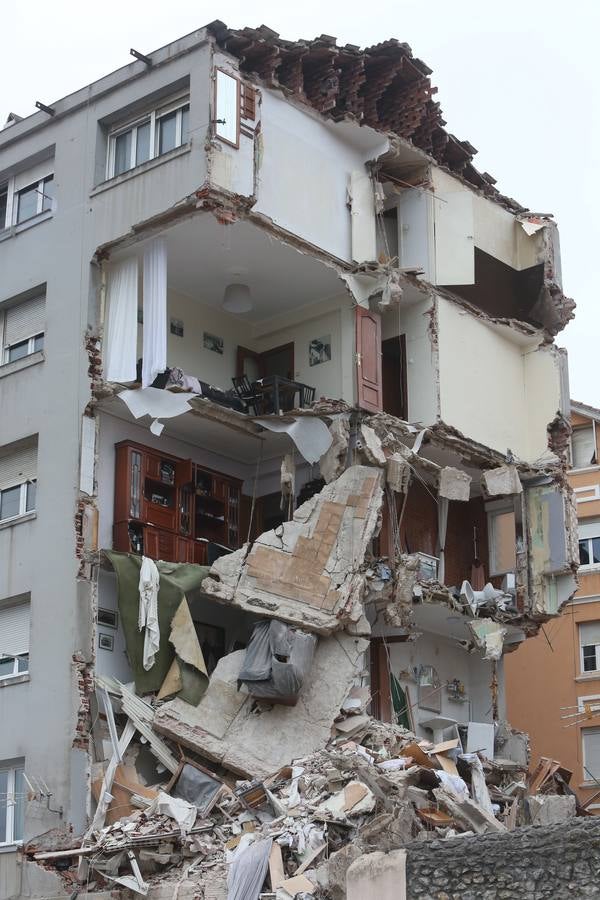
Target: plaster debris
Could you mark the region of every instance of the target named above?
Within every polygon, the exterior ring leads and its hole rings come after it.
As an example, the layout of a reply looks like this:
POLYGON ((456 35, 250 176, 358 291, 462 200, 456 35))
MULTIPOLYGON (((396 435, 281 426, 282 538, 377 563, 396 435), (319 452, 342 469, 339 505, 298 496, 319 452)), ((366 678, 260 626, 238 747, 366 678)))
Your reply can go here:
POLYGON ((510 495, 521 494, 523 489, 517 469, 514 465, 507 465, 482 472, 482 484, 485 491, 488 496, 510 495))
POLYGON ((394 453, 387 459, 386 476, 387 483, 394 492, 405 494, 407 493, 411 475, 411 470, 409 465, 404 456, 398 453, 394 453))
POLYGON ((501 658, 503 650, 503 642, 507 632, 506 628, 499 624, 488 618, 468 620, 468 625, 477 646, 484 650, 484 659, 497 660, 501 658))
POLYGON ((318 417, 305 415, 289 421, 279 421, 274 418, 257 418, 253 421, 270 431, 278 433, 287 433, 294 443, 300 453, 307 462, 312 464, 317 463, 322 456, 326 453, 332 443, 332 437, 326 424, 318 417))
POLYGON ((386 466, 386 457, 383 451, 381 442, 375 431, 369 426, 363 423, 360 428, 361 442, 360 440, 359 448, 364 454, 368 463, 377 466, 386 466))
POLYGON ((135 419, 145 416, 152 416, 151 430, 159 436, 164 426, 157 420, 176 417, 185 413, 191 408, 189 402, 183 394, 175 393, 151 387, 141 389, 121 391, 117 396, 128 408, 135 419))
POLYGON ((467 473, 454 467, 446 466, 440 471, 439 492, 440 496, 450 500, 468 502, 470 498, 470 487, 472 479, 467 473))
POLYGON ((218 558, 202 586, 206 593, 222 602, 256 613, 268 614, 288 623, 323 634, 339 629, 346 623, 360 621, 363 610, 361 601, 366 579, 360 571, 369 543, 376 531, 382 501, 381 470, 365 466, 351 466, 337 479, 295 510, 293 520, 259 536, 252 546, 218 558))
POLYGON ((340 476, 346 467, 350 432, 349 419, 348 415, 340 415, 334 418, 329 428, 332 439, 332 443, 328 450, 324 453, 319 461, 320 472, 327 485, 340 476))

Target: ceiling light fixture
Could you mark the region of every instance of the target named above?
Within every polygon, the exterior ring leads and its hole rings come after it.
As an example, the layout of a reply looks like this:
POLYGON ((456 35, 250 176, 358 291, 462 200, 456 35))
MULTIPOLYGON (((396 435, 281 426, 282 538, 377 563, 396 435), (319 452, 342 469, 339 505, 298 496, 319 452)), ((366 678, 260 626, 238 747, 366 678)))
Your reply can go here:
POLYGON ((222 308, 229 312, 238 314, 248 312, 253 309, 253 305, 249 286, 243 283, 235 282, 226 286, 224 293, 222 304, 222 308))

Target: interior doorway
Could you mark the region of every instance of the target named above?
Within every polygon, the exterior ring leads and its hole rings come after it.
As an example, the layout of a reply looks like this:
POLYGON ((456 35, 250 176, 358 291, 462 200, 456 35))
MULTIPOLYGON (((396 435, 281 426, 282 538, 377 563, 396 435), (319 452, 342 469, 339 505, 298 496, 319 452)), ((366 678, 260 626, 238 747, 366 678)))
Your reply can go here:
POLYGON ((407 375, 406 360, 406 335, 402 334, 382 341, 382 405, 385 412, 404 420, 408 419, 407 375))
POLYGON ((237 355, 237 376, 246 375, 251 382, 269 376, 275 375, 294 380, 294 343, 290 342, 259 353, 242 346, 238 346, 237 355))

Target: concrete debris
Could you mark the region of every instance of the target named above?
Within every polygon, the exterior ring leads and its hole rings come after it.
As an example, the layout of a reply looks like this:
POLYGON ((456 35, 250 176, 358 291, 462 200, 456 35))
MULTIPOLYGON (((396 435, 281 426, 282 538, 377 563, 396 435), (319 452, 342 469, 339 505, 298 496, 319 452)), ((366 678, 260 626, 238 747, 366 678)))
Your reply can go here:
POLYGON ((488 497, 489 496, 510 495, 522 493, 522 487, 517 468, 513 465, 507 465, 482 472, 482 485, 488 497))
POLYGON ((468 626, 478 647, 483 650, 485 659, 497 660, 501 658, 503 650, 503 642, 507 632, 506 628, 490 619, 486 618, 469 620, 468 626))
POLYGON ((411 475, 411 470, 409 465, 405 458, 399 453, 394 453, 387 459, 386 476, 387 483, 393 492, 405 494, 407 493, 411 475))
POLYGON ((470 487, 472 479, 467 473, 453 467, 447 466, 440 471, 439 493, 441 497, 462 502, 468 502, 470 498, 470 487))
POLYGON ((531 824, 538 825, 552 825, 562 823, 576 815, 576 799, 574 795, 537 795, 527 798, 527 808, 531 824))
MULTIPOLYGON (((321 640, 315 659, 314 684, 302 687, 303 713, 298 708, 250 709, 252 701, 235 686, 245 651, 234 652, 221 660, 197 709, 181 701, 155 706, 154 726, 164 732, 165 708, 179 703, 179 712, 189 717, 197 712, 196 725, 189 723, 185 741, 175 732, 171 739, 191 745, 204 764, 192 764, 221 785, 216 799, 202 816, 198 806, 173 793, 177 775, 166 784, 164 775, 152 788, 155 798, 134 795, 126 815, 88 835, 84 842, 52 842, 24 847, 30 859, 61 872, 63 879, 88 883, 90 895, 116 885, 152 897, 177 895, 182 884, 189 885, 189 896, 258 898, 262 891, 280 900, 302 896, 332 898, 372 896, 361 887, 366 876, 370 885, 386 882, 389 864, 412 841, 446 840, 457 835, 506 831, 503 819, 520 803, 523 817, 542 810, 551 821, 571 815, 571 796, 529 797, 527 808, 511 789, 515 766, 507 770, 474 752, 463 754, 459 738, 436 744, 420 739, 402 726, 380 722, 363 712, 369 701, 369 691, 359 684, 337 695, 325 714, 322 695, 333 693, 336 683, 351 681, 338 675, 342 659, 351 652, 348 643, 334 660, 333 650, 345 637, 321 640), (244 707, 257 726, 236 732, 237 754, 233 764, 224 754, 219 760, 206 746, 207 727, 231 735, 237 716, 231 713, 244 707), (319 652, 329 643, 325 657, 331 661, 328 678, 318 663, 319 652), (460 774, 449 773, 441 763, 450 759, 452 753, 460 774), (355 720, 351 740, 345 728, 331 728, 334 719, 336 726, 355 720), (282 753, 272 753, 278 738, 283 746, 282 753), (312 741, 304 733, 313 725, 312 741), (240 778, 240 761, 244 761, 244 777, 240 778)), ((117 715, 120 745, 132 722, 124 712, 117 715)), ((122 691, 114 684, 99 681, 97 689, 118 696, 122 691)))
POLYGON ((338 415, 332 422, 329 428, 333 443, 319 461, 320 473, 327 484, 339 477, 346 467, 350 432, 349 419, 348 415, 338 415))
POLYGON ((293 499, 295 495, 295 479, 296 469, 293 454, 286 454, 282 459, 280 480, 281 484, 281 489, 282 499, 281 508, 285 510, 288 506, 290 502, 293 503, 293 499))
POLYGON ((370 542, 377 530, 382 500, 382 476, 380 470, 364 466, 351 466, 337 479, 295 510, 293 520, 259 536, 249 551, 247 547, 218 558, 201 586, 207 594, 231 606, 236 606, 254 614, 261 613, 318 633, 327 634, 360 620, 363 612, 361 600, 365 581, 360 571, 370 542))
POLYGON ((357 443, 357 447, 364 455, 368 463, 375 466, 386 466, 386 457, 383 451, 381 442, 375 431, 369 426, 363 423, 360 428, 360 433, 361 439, 357 443))

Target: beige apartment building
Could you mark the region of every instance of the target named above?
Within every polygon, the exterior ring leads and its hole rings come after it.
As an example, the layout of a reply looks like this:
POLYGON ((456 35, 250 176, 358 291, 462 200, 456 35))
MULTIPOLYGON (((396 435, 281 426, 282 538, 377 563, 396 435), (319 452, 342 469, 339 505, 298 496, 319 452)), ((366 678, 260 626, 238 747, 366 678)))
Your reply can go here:
POLYGON ((580 564, 578 592, 563 608, 561 616, 546 624, 535 638, 527 641, 505 659, 508 719, 516 726, 530 733, 532 764, 542 756, 560 760, 563 766, 574 773, 570 782, 583 803, 591 801, 590 809, 600 809, 600 798, 594 803, 594 794, 600 790, 600 467, 599 463, 600 409, 572 401, 571 406, 572 433, 570 482, 574 492, 577 508, 580 564))

